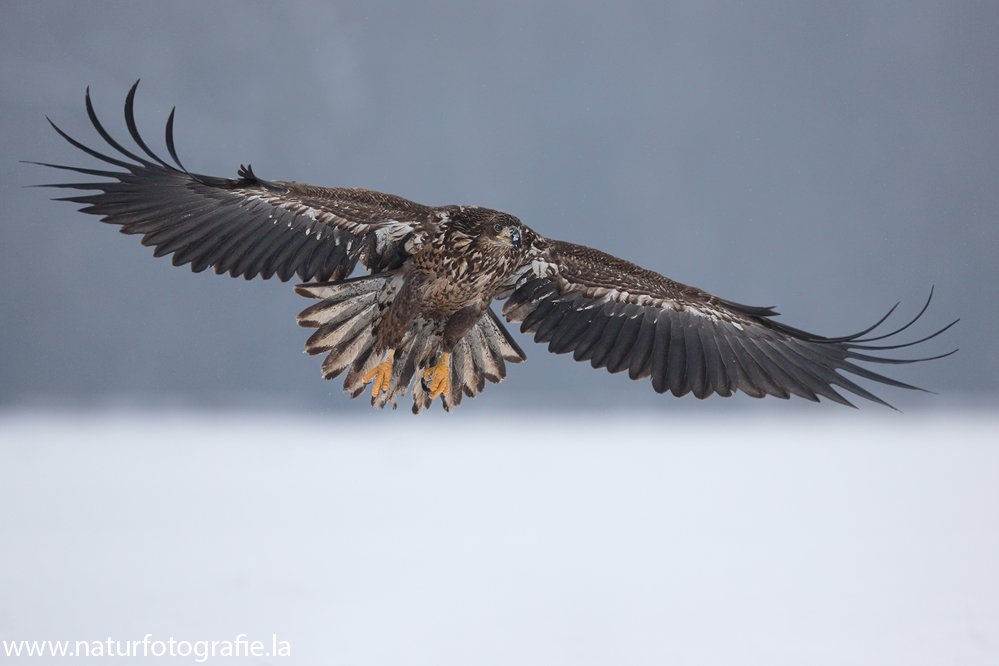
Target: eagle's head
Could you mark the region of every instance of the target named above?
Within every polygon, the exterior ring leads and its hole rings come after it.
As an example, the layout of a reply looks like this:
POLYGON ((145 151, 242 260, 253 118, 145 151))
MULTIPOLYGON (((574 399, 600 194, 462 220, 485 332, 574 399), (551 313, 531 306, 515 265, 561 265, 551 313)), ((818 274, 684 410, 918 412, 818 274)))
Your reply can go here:
POLYGON ((522 243, 522 224, 516 217, 503 213, 499 213, 490 221, 486 221, 480 233, 480 242, 499 245, 505 251, 509 248, 520 251, 522 243))
POLYGON ((519 219, 503 212, 477 207, 464 207, 450 216, 450 226, 456 234, 456 245, 474 246, 479 252, 488 255, 516 255, 522 253, 523 233, 523 226, 519 219))

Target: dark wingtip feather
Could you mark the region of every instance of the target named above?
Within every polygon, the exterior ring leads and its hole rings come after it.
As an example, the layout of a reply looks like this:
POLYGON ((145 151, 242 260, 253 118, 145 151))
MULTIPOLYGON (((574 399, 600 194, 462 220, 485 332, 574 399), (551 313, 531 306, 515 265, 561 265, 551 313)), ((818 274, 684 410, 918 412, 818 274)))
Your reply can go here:
POLYGON ((165 139, 170 156, 181 170, 188 173, 186 168, 182 164, 178 157, 176 152, 173 134, 174 120, 176 107, 173 107, 168 117, 165 133, 165 139))
MULTIPOLYGON (((142 158, 120 145, 106 130, 100 122, 94 109, 88 88, 85 98, 86 108, 90 121, 100 136, 111 146, 122 154, 147 167, 152 166, 152 163, 142 158)), ((138 82, 133 85, 133 92, 136 85, 137 87, 138 82)))
MULTIPOLYGON (((952 327, 960 321, 960 317, 949 324, 937 331, 923 338, 914 341, 892 345, 873 346, 856 344, 851 344, 850 347, 855 349, 874 350, 889 350, 905 348, 916 345, 934 338, 940 335, 952 327)), ((873 339, 883 339, 890 336, 881 336, 873 339)), ((909 326, 911 322, 897 332, 899 332, 909 326)), ((918 360, 933 360, 929 358, 925 359, 915 359, 918 360)), ((932 357, 936 359, 941 357, 932 357)))
MULTIPOLYGON (((858 334, 851 341, 855 343, 865 343, 879 340, 894 336, 904 331, 917 321, 927 310, 934 294, 935 285, 931 285, 930 293, 923 307, 916 315, 913 319, 895 331, 872 338, 864 339, 859 338, 865 333, 858 334)), ((886 316, 867 332, 872 330, 881 324, 895 309, 900 303, 896 303, 886 316)))
POLYGON ((130 170, 134 168, 132 164, 104 155, 74 139, 55 124, 51 119, 46 116, 46 118, 55 131, 63 138, 72 145, 78 149, 102 161, 130 170))
POLYGON ((130 89, 125 102, 125 117, 127 129, 133 140, 145 153, 155 161, 164 167, 170 169, 171 167, 154 153, 150 150, 138 132, 134 116, 134 99, 139 81, 137 80, 130 89))
POLYGON ((888 312, 872 325, 865 329, 856 333, 844 336, 836 337, 829 337, 817 335, 777 322, 769 322, 773 327, 798 339, 828 344, 843 343, 850 343, 858 341, 861 337, 871 332, 883 324, 899 306, 900 301, 890 308, 888 312))

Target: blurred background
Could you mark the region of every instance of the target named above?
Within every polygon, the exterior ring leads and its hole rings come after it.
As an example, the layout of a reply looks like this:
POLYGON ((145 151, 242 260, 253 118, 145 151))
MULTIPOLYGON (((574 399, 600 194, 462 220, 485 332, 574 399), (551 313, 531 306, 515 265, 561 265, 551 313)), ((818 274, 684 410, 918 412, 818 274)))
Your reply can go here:
POLYGON ((999 287, 999 6, 995 3, 575 2, 77 2, 5 2, 0 25, 0 528, 0 640, 210 639, 290 640, 294 657, 248 663, 397 664, 538 663, 983 664, 999 662, 999 287), (127 145, 122 106, 129 86, 141 77, 135 109, 140 131, 158 152, 172 106, 179 157, 191 171, 229 177, 246 162, 263 178, 376 189, 428 204, 473 204, 505 210, 546 236, 590 245, 739 303, 776 306, 787 324, 829 336, 860 331, 901 300, 892 324, 915 316, 933 285, 935 300, 905 340, 917 339, 960 317, 957 327, 901 357, 962 351, 945 359, 889 371, 938 395, 874 387, 904 415, 866 403, 859 411, 801 400, 675 399, 547 351, 515 331, 529 361, 452 414, 376 413, 322 378, 294 316, 308 304, 287 283, 237 280, 180 268, 36 186, 65 176, 18 160, 97 166, 48 127, 45 115, 82 142, 104 149, 83 108, 87 85, 102 123, 127 145))
MULTIPOLYGON (((275 11, 267 3, 13 3, 2 25, 2 160, 0 400, 3 404, 98 404, 131 401, 240 405, 248 402, 351 413, 362 408, 319 379, 319 362, 300 353, 308 334, 293 319, 307 303, 284 284, 236 280, 179 269, 70 204, 48 200, 63 193, 23 186, 60 180, 66 175, 17 161, 34 160, 94 167, 94 161, 61 140, 44 121, 46 115, 75 137, 100 148, 82 105, 86 85, 106 127, 126 142, 122 105, 129 86, 141 76, 135 115, 148 143, 161 152, 165 116, 177 106, 176 138, 180 158, 194 172, 232 176, 240 163, 252 163, 260 177, 334 186, 364 186, 430 204, 476 204, 508 211, 546 236, 591 245, 737 302, 776 306, 790 325, 835 336, 863 329, 901 300, 896 322, 916 313, 934 284, 937 297, 909 340, 960 317, 961 324, 914 354, 962 350, 949 359, 891 371, 897 376, 960 402, 999 392, 999 268, 999 153, 996 28, 999 10, 991 4, 931 2, 823 7, 786 3, 618 3, 581 9, 575 2, 465 3, 292 2, 275 11)), ((544 409, 607 404, 680 409, 640 384, 555 356, 521 335, 530 363, 512 369, 510 379, 461 409, 543 402, 544 409)), ((892 404, 919 399, 910 393, 881 390, 892 404)), ((731 403, 760 407, 742 395, 731 403)))

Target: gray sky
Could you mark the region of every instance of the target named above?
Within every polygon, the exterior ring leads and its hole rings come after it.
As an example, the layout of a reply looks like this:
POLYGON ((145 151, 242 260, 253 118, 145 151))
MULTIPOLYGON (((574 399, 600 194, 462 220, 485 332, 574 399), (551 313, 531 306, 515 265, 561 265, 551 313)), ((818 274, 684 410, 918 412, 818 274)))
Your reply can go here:
MULTIPOLYGON (((475 204, 509 211, 546 236, 592 245, 733 301, 776 306, 788 324, 825 335, 849 334, 870 324, 900 299, 900 321, 918 311, 932 284, 937 296, 914 338, 961 316, 962 323, 922 350, 929 355, 961 347, 957 356, 891 373, 949 397, 999 392, 999 271, 999 127, 999 10, 994 3, 615 3, 583 10, 578 3, 530 1, 473 7, 466 3, 309 2, 232 4, 75 2, 8 3, 0 29, 0 193, 0 404, 176 396, 193 401, 257 400, 334 410, 367 410, 319 378, 319 362, 300 353, 308 334, 293 319, 306 304, 288 285, 189 273, 67 204, 47 200, 56 193, 22 186, 59 180, 61 175, 17 162, 26 159, 95 166, 48 128, 46 114, 76 138, 98 147, 82 106, 88 84, 99 114, 113 134, 125 136, 121 110, 128 87, 139 77, 138 127, 158 150, 169 108, 177 106, 176 138, 181 159, 191 171, 229 176, 249 161, 261 177, 325 185, 369 187, 430 204, 475 204)), ((520 336, 529 361, 461 410, 528 402, 554 406, 572 400, 691 409, 697 401, 656 396, 650 386, 573 363, 520 336)), ((917 397, 886 389, 878 393, 903 409, 917 397)))

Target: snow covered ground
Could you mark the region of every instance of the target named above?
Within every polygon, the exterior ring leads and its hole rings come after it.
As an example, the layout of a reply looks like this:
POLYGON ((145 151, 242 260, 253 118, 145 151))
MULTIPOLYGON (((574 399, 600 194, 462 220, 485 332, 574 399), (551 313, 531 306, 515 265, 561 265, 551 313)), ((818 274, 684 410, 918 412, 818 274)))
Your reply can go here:
MULTIPOLYGON (((273 635, 290 645, 292 657, 208 658, 208 663, 299 664, 811 664, 999 664, 999 416, 983 411, 956 411, 930 416, 830 409, 820 417, 726 414, 669 417, 640 414, 414 417, 361 412, 356 417, 192 412, 0 413, 0 640, 141 640, 232 641, 241 633, 270 647, 273 635)), ((148 661, 193 663, 195 656, 148 661)), ((0 654, 9 663, 41 661, 0 654)))

